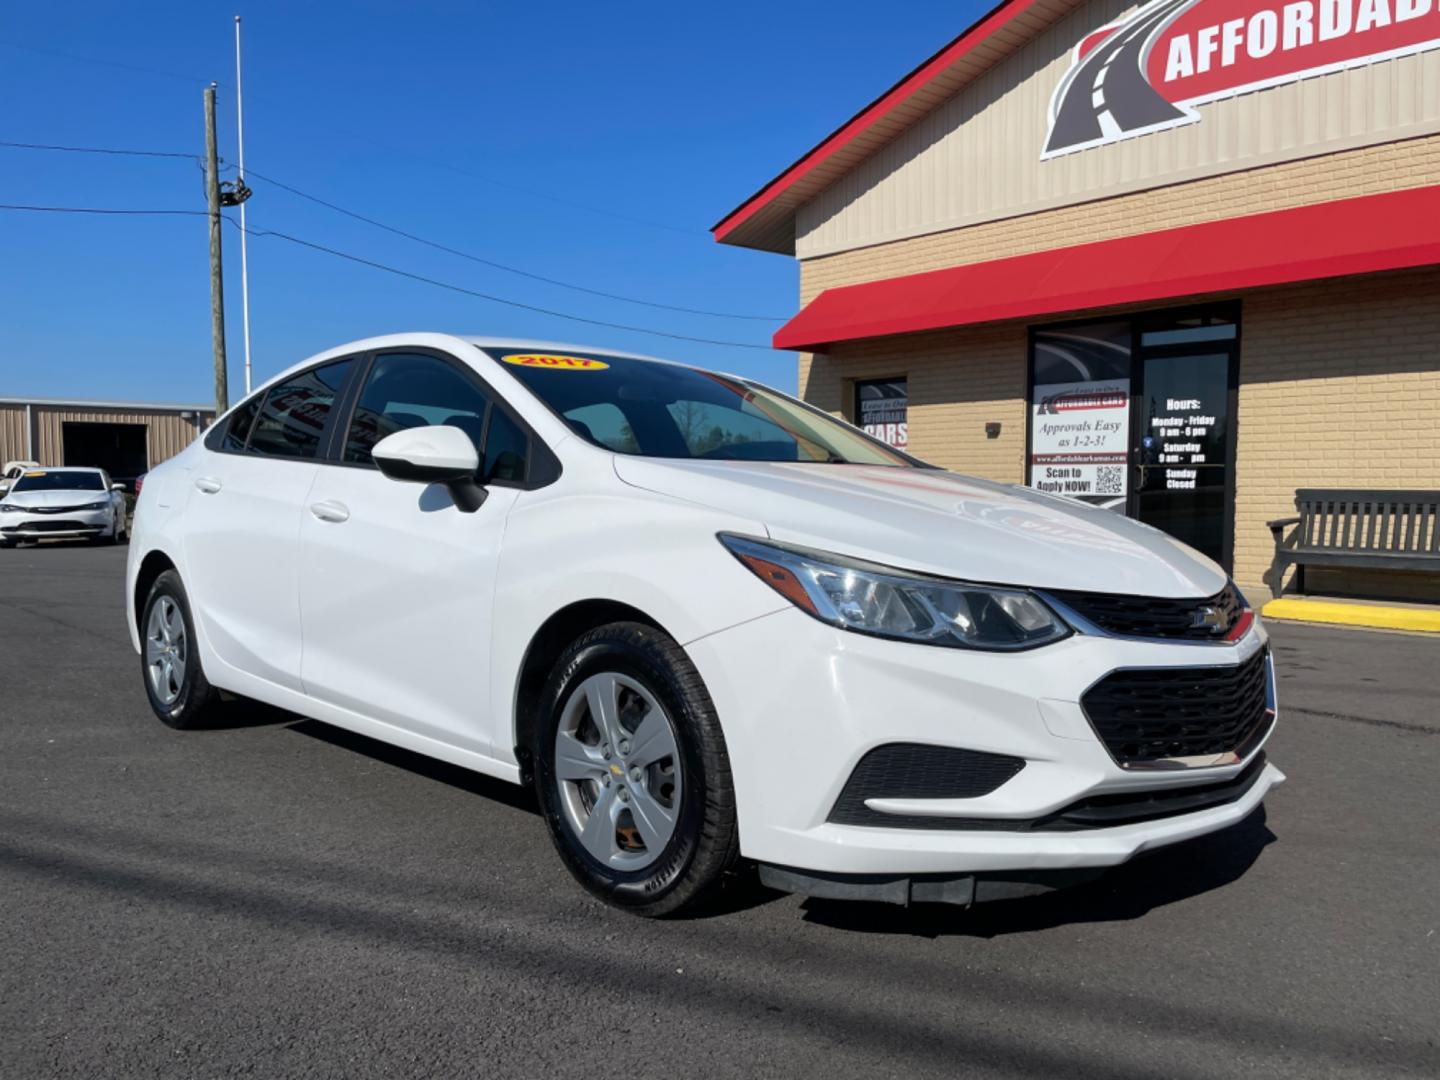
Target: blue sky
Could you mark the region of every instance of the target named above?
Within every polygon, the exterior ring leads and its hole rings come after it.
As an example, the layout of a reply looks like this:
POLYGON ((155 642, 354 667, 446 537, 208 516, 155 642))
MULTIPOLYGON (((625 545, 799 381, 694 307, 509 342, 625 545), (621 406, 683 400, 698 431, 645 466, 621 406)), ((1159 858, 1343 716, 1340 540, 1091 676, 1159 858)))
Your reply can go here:
MULTIPOLYGON (((247 166, 284 183, 420 236, 543 276, 672 305, 751 315, 788 317, 796 304, 796 267, 788 257, 717 246, 707 228, 750 193, 973 20, 985 5, 910 0, 884 18, 862 1, 578 4, 552 3, 179 3, 6 5, 0 22, 0 140, 199 153, 202 143, 202 88, 212 78, 220 82, 220 153, 234 158, 232 15, 244 16, 247 166)), ((206 221, 189 217, 98 218, 0 211, 0 394, 204 402, 211 396, 206 221)), ((252 344, 256 382, 320 349, 371 334, 420 329, 522 335, 651 352, 742 373, 793 389, 793 354, 679 341, 570 322, 441 291, 263 236, 250 241, 252 344)), ((681 314, 586 295, 491 269, 348 219, 253 178, 249 222, 496 296, 593 318, 711 339, 766 344, 777 323, 681 314)), ((0 149, 0 204, 204 209, 201 175, 194 162, 0 149)), ((238 232, 225 229, 231 400, 242 388, 238 232)))

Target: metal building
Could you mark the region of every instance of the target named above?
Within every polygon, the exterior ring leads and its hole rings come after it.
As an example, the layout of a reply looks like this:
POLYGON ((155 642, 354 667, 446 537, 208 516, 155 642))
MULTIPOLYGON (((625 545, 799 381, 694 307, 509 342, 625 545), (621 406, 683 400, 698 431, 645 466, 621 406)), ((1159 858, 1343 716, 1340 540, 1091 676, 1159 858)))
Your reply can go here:
POLYGON ((215 419, 213 406, 0 397, 0 465, 11 460, 32 460, 46 466, 96 466, 106 469, 117 482, 128 482, 181 451, 215 419))

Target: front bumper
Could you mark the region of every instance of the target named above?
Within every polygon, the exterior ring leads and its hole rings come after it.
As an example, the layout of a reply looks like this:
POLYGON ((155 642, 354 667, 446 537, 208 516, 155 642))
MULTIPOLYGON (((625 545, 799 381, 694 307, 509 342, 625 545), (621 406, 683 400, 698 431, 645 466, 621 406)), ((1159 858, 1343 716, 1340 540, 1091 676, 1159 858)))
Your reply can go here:
POLYGON ((1017 654, 982 653, 893 642, 833 629, 794 609, 764 617, 687 644, 723 721, 740 814, 741 849, 749 857, 772 865, 833 874, 940 874, 1072 869, 1117 865, 1145 851, 1229 827, 1249 815, 1285 776, 1267 762, 1233 801, 1129 824, 1059 831, 1025 826, 1095 797, 1203 787, 1238 778, 1260 754, 1263 738, 1233 765, 1159 771, 1126 769, 1118 765, 1093 731, 1079 701, 1089 687, 1117 668, 1238 665, 1266 646, 1259 624, 1235 645, 1195 645, 1079 635, 1050 646, 1017 654), (926 828, 839 824, 828 819, 847 780, 865 753, 889 743, 915 743, 1023 758, 1024 768, 989 794, 961 799, 870 799, 869 808, 899 819, 929 818, 926 828), (933 819, 955 818, 953 831, 933 819))
POLYGON ((15 540, 70 539, 94 537, 107 534, 112 526, 112 510, 93 511, 68 511, 58 514, 34 514, 21 511, 0 514, 0 539, 15 540))

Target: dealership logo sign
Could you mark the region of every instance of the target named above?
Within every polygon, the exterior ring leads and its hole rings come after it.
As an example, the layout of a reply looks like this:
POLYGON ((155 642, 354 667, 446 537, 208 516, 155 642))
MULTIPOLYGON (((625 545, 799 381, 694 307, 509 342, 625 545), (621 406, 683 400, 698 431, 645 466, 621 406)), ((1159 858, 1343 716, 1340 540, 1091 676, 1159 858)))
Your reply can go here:
POLYGON ((1440 0, 1153 0, 1128 16, 1094 31, 1077 44, 1071 66, 1052 98, 1043 159, 1199 121, 1195 106, 1244 92, 1262 90, 1298 80, 1440 47, 1440 0))

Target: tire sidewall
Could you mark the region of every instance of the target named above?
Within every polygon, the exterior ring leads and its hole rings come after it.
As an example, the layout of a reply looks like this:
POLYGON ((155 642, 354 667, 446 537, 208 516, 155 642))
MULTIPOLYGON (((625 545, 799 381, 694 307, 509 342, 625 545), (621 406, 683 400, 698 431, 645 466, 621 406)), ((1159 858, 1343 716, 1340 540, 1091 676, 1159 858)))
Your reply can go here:
POLYGON ((689 702, 664 655, 625 634, 585 635, 565 654, 546 688, 534 749, 537 795, 559 855, 575 876, 594 893, 625 907, 644 907, 660 903, 682 880, 698 852, 705 810, 705 770, 693 732, 695 703, 689 702), (557 789, 554 765, 555 740, 565 703, 585 678, 611 671, 642 684, 666 710, 674 729, 681 772, 681 799, 675 831, 659 859, 638 871, 618 871, 600 862, 582 847, 566 814, 557 789))
POLYGON ((179 576, 173 571, 166 571, 156 578, 141 613, 140 624, 142 682, 152 710, 161 721, 174 728, 185 728, 195 725, 200 704, 206 700, 208 688, 200 663, 198 641, 187 595, 179 576), (156 697, 149 677, 146 644, 150 615, 154 605, 167 596, 174 600, 181 613, 186 635, 186 652, 184 681, 179 695, 173 703, 166 705, 156 697))

